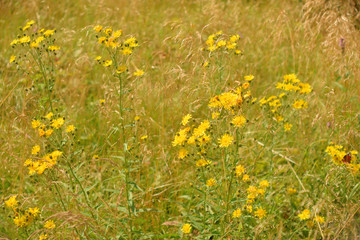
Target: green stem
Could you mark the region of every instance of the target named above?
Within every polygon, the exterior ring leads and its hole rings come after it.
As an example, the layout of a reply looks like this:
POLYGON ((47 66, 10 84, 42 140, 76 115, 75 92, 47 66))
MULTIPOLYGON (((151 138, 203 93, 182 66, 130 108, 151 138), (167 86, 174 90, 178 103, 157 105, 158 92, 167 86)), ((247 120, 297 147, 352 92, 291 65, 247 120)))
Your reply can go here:
MULTIPOLYGON (((85 191, 80 181, 76 175, 73 171, 73 170, 69 161, 66 158, 66 161, 69 167, 69 169, 71 173, 80 187, 82 191, 85 198, 87 204, 90 209, 92 210, 92 208, 90 204, 90 202, 88 198, 88 196, 85 191)), ((95 219, 95 216, 91 210, 90 212, 91 214, 94 219, 95 219)))
POLYGON ((41 59, 39 56, 38 52, 36 52, 37 54, 37 61, 33 53, 30 50, 30 53, 40 69, 44 79, 45 83, 46 90, 48 94, 48 100, 50 107, 50 108, 52 112, 54 111, 53 108, 52 104, 51 95, 49 87, 49 82, 46 75, 41 59))
MULTIPOLYGON (((118 74, 117 77, 119 80, 119 104, 120 118, 121 132, 123 143, 125 147, 124 148, 124 162, 126 171, 125 174, 125 187, 126 187, 125 191, 126 193, 127 207, 129 218, 130 231, 129 238, 130 240, 133 239, 133 235, 132 237, 133 232, 132 213, 131 207, 129 203, 130 201, 129 193, 130 189, 129 184, 129 166, 127 156, 128 147, 125 144, 126 141, 125 134, 124 120, 122 103, 123 85, 123 80, 120 74, 118 74)), ((108 51, 114 63, 115 68, 117 67, 117 63, 116 54, 113 54, 108 48, 108 51)))

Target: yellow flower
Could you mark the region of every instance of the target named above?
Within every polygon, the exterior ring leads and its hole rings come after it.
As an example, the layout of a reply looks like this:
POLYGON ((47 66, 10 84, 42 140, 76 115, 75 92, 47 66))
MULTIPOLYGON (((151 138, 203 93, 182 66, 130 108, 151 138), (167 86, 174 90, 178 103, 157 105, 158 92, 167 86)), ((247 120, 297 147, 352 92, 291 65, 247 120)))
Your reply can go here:
POLYGON ((91 158, 95 159, 99 159, 99 156, 97 155, 93 155, 93 157, 91 158))
POLYGON ((234 138, 230 135, 226 133, 227 134, 224 134, 219 140, 218 138, 219 146, 220 147, 225 148, 229 146, 231 144, 232 144, 234 138))
POLYGON ((259 207, 254 213, 254 215, 260 219, 261 219, 266 216, 267 213, 266 210, 265 210, 261 207, 259 207))
POLYGON ((47 30, 42 34, 46 37, 48 37, 53 35, 55 31, 55 29, 51 30, 47 30))
POLYGON ((25 227, 29 225, 30 221, 29 220, 31 219, 27 219, 27 216, 25 215, 20 215, 16 216, 13 220, 16 226, 17 225, 19 227, 25 227))
POLYGON ((56 129, 58 129, 64 124, 65 120, 63 117, 59 117, 61 118, 57 118, 57 119, 52 121, 51 126, 56 129))
POLYGON ((41 128, 38 129, 39 135, 41 137, 45 135, 45 131, 41 128))
POLYGON ((55 45, 52 45, 47 48, 51 51, 55 51, 60 49, 60 47, 55 45))
POLYGON ((245 174, 244 173, 242 180, 245 182, 249 181, 250 179, 249 175, 245 174))
POLYGON ((40 147, 41 146, 37 145, 33 147, 31 152, 33 156, 34 155, 37 155, 40 151, 40 147))
POLYGON ((244 116, 240 115, 240 116, 235 117, 232 121, 231 123, 237 127, 241 128, 242 127, 244 126, 246 122, 246 118, 244 116))
POLYGON ((285 123, 284 128, 285 131, 290 131, 293 125, 288 123, 285 123))
POLYGON ((206 181, 206 186, 210 187, 215 186, 216 186, 217 182, 214 178, 211 178, 206 181))
POLYGON ((105 37, 102 37, 98 38, 98 43, 101 44, 106 42, 107 40, 107 38, 105 37))
POLYGON ((192 145, 190 144, 195 144, 196 138, 193 136, 192 136, 188 138, 187 143, 187 144, 192 145))
POLYGON ((205 62, 201 65, 205 68, 209 66, 209 62, 207 61, 205 62))
POLYGON ((188 223, 187 223, 183 225, 181 231, 185 234, 189 234, 190 233, 192 228, 190 224, 188 223))
POLYGON ((197 167, 204 167, 212 163, 211 162, 210 160, 201 159, 197 161, 196 164, 197 167))
POLYGON ((33 20, 29 20, 31 21, 26 22, 26 25, 31 26, 36 22, 33 20))
POLYGON ((233 35, 229 38, 230 42, 236 42, 240 39, 240 35, 236 34, 237 35, 233 35))
POLYGON ((111 61, 113 60, 106 60, 103 65, 103 66, 107 67, 111 66, 113 62, 111 61))
POLYGON ((184 116, 181 123, 184 127, 189 121, 192 117, 192 115, 190 114, 188 114, 184 116))
POLYGON ((98 25, 97 25, 93 28, 96 32, 100 32, 103 28, 102 26, 98 25))
POLYGON ((15 61, 16 58, 17 57, 12 55, 10 58, 9 63, 11 63, 15 61))
POLYGON ((139 70, 135 72, 132 74, 135 76, 140 76, 144 75, 144 71, 143 70, 139 70))
POLYGON ((21 43, 29 43, 31 40, 32 39, 28 36, 23 36, 22 38, 18 39, 18 42, 21 43))
POLYGON ((310 218, 310 210, 307 209, 303 210, 299 215, 298 213, 298 217, 302 220, 305 220, 310 218))
POLYGON ((308 107, 308 103, 303 100, 296 100, 293 105, 294 108, 297 109, 306 108, 308 107))
POLYGON ((324 217, 318 216, 317 215, 314 219, 315 221, 321 224, 325 222, 325 221, 324 217))
POLYGON ((32 42, 30 45, 31 48, 38 48, 39 46, 39 42, 32 42))
POLYGON ((288 188, 287 191, 288 194, 291 195, 296 193, 297 191, 297 190, 292 188, 288 188))
POLYGON ((10 44, 11 46, 15 45, 19 43, 18 39, 14 39, 10 44))
POLYGON ((106 28, 104 31, 106 35, 110 36, 112 32, 112 29, 110 28, 106 28))
POLYGON ((242 84, 242 88, 245 89, 249 88, 250 85, 249 82, 246 82, 242 84))
POLYGON ((40 126, 41 122, 40 124, 40 121, 39 121, 35 119, 34 120, 33 119, 31 123, 33 128, 35 129, 40 126))
POLYGON ((146 135, 143 136, 139 139, 144 140, 148 138, 148 136, 146 135))
POLYGON ((236 176, 239 177, 245 172, 245 168, 241 165, 240 164, 236 166, 235 171, 236 176))
POLYGON ((105 99, 99 99, 99 104, 102 105, 105 103, 105 99))
POLYGON ((140 119, 140 117, 139 116, 135 116, 134 120, 137 121, 141 120, 140 119))
POLYGON ((118 30, 114 32, 113 33, 112 37, 115 39, 119 38, 122 34, 122 30, 118 30))
POLYGON ((284 118, 280 115, 276 115, 275 118, 277 122, 280 122, 284 120, 284 118))
POLYGON ((132 50, 130 48, 126 47, 124 47, 122 51, 123 56, 124 55, 128 55, 132 54, 132 50))
POLYGON ((48 235, 46 234, 42 234, 39 236, 39 240, 46 240, 48 237, 48 235))
POLYGON ((235 54, 237 55, 241 55, 242 53, 242 51, 240 50, 235 50, 235 54))
POLYGON ((198 127, 194 129, 193 134, 194 137, 199 137, 205 134, 205 132, 209 127, 210 129, 210 122, 208 120, 204 120, 198 127))
POLYGON ((35 207, 36 208, 29 208, 28 211, 32 216, 36 217, 40 212, 39 208, 35 207))
POLYGON ((7 201, 5 201, 6 206, 10 208, 14 208, 18 205, 18 201, 16 200, 16 196, 14 196, 10 197, 7 201))
POLYGON ((51 134, 52 136, 53 130, 54 129, 49 129, 45 131, 46 138, 47 136, 48 138, 51 134))
POLYGON ((245 80, 250 82, 251 81, 255 78, 254 77, 253 75, 248 75, 244 76, 244 78, 245 80))
POLYGON ((219 119, 217 118, 221 115, 220 114, 219 112, 216 112, 212 113, 212 119, 219 119))
POLYGON ((245 208, 247 212, 251 213, 253 210, 253 209, 252 205, 246 205, 245 208))
POLYGON ((178 154, 178 158, 180 159, 184 159, 188 154, 188 151, 186 149, 182 148, 182 150, 181 148, 178 154))
POLYGON ((119 65, 117 68, 116 72, 119 74, 120 74, 126 71, 127 70, 127 66, 125 65, 119 65))
POLYGON ((241 209, 238 208, 233 212, 232 217, 235 218, 239 218, 240 217, 242 212, 241 213, 241 209))
POLYGON ((97 56, 95 59, 96 61, 100 61, 102 57, 101 56, 97 56))
POLYGON ((269 186, 269 182, 266 180, 264 180, 260 182, 259 185, 261 188, 267 188, 269 186))
POLYGON ((258 189, 257 190, 257 194, 264 195, 265 194, 265 190, 261 188, 260 188, 258 189))
POLYGON ((75 131, 75 129, 74 125, 70 125, 66 127, 66 132, 70 133, 71 132, 75 131))
POLYGON ((49 120, 53 117, 53 113, 51 112, 50 112, 44 117, 49 120))
POLYGON ((49 220, 45 222, 47 223, 44 224, 44 228, 51 229, 55 228, 55 224, 54 224, 53 220, 49 220))

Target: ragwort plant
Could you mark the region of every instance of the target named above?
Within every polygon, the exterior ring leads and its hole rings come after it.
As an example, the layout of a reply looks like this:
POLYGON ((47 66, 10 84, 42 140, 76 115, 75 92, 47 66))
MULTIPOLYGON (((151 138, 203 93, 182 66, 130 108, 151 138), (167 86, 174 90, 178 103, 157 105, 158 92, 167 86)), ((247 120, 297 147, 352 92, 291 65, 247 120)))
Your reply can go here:
MULTIPOLYGON (((102 56, 98 56, 94 59, 105 68, 110 83, 114 83, 113 85, 118 98, 118 113, 116 125, 110 128, 119 130, 114 132, 113 140, 123 148, 119 152, 120 156, 115 157, 121 160, 118 170, 118 174, 122 176, 125 186, 125 194, 126 200, 125 204, 126 212, 125 223, 127 234, 127 239, 135 239, 139 236, 140 230, 135 228, 134 221, 139 212, 150 211, 150 209, 136 208, 134 192, 142 191, 136 182, 135 177, 140 169, 140 145, 144 143, 148 137, 147 135, 140 135, 140 131, 137 125, 140 120, 140 116, 136 116, 131 101, 130 93, 132 93, 131 84, 137 81, 140 77, 144 75, 144 71, 140 69, 136 69, 130 73, 129 69, 134 65, 131 59, 134 51, 139 45, 137 39, 132 36, 123 37, 122 30, 113 30, 109 27, 105 28, 102 26, 98 25, 93 28, 96 33, 97 42, 101 47, 103 51, 102 56)), ((106 99, 101 99, 99 103, 105 104, 106 99)))
MULTIPOLYGON (((73 201, 84 201, 86 206, 85 208, 78 203, 79 215, 83 218, 92 218, 92 223, 96 223, 97 219, 96 213, 91 205, 88 195, 79 176, 77 176, 76 170, 78 166, 74 170, 74 165, 79 163, 74 161, 80 158, 82 151, 81 147, 76 139, 76 130, 75 126, 65 119, 65 113, 60 113, 61 105, 55 93, 54 95, 54 88, 56 73, 55 65, 56 55, 60 47, 54 44, 56 40, 54 39, 55 29, 51 29, 47 30, 43 29, 37 30, 34 27, 35 21, 28 21, 25 27, 20 28, 21 34, 16 38, 9 44, 18 50, 18 54, 11 57, 10 62, 15 64, 20 74, 25 75, 31 83, 30 89, 27 89, 28 94, 33 91, 38 100, 40 109, 35 113, 36 117, 29 123, 35 131, 33 137, 36 143, 29 152, 28 158, 24 162, 24 166, 28 169, 29 181, 38 186, 44 185, 49 189, 57 203, 63 209, 64 213, 71 210, 73 201), (78 195, 78 191, 83 195, 83 200, 78 195)), ((61 226, 57 227, 54 222, 56 213, 53 213, 44 224, 44 229, 54 229, 51 233, 40 230, 35 230, 29 237, 33 238, 37 236, 41 239, 46 239, 51 236, 54 237, 60 233, 61 226)), ((20 228, 28 228, 31 219, 36 216, 29 210, 20 215, 18 213, 13 222, 20 228)), ((83 236, 85 228, 75 226, 74 230, 79 237, 83 236)), ((15 205, 14 195, 6 201, 8 202, 13 198, 13 205, 15 205)), ((66 223, 66 216, 64 216, 64 223, 66 223)), ((62 223, 62 228, 67 225, 62 223)), ((30 233, 27 229, 25 233, 30 233)), ((97 236, 98 232, 93 235, 97 236)), ((94 233, 87 233, 91 235, 94 233)))
POLYGON ((244 133, 248 123, 246 115, 250 107, 254 107, 252 96, 249 90, 251 78, 247 78, 239 87, 220 94, 210 99, 208 106, 211 110, 208 119, 202 121, 196 126, 191 114, 185 115, 181 123, 183 127, 177 133, 171 145, 178 148, 178 158, 194 166, 197 170, 191 185, 194 198, 191 202, 191 206, 183 211, 184 224, 181 230, 185 237, 190 236, 201 239, 222 238, 242 238, 260 221, 267 216, 269 209, 267 191, 270 187, 269 181, 265 179, 257 179, 248 169, 248 162, 242 155, 244 150, 242 145, 246 137, 244 133))

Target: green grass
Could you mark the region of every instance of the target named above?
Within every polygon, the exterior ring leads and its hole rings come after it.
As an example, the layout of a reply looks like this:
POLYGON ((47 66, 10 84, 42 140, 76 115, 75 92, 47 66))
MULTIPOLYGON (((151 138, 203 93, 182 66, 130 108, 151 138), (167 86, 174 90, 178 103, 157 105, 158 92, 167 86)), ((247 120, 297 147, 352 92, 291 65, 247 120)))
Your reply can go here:
POLYGON ((336 1, 328 1, 326 8, 311 2, 293 1, 140 1, 33 1, 0 1, 0 160, 0 193, 4 200, 15 194, 23 209, 38 206, 42 215, 26 228, 17 228, 13 221, 14 212, 6 206, 0 210, 0 236, 6 239, 38 239, 46 220, 53 219, 57 227, 46 231, 50 239, 356 239, 360 232, 359 207, 360 194, 359 173, 353 175, 346 167, 335 165, 325 151, 330 142, 344 146, 348 150, 359 150, 360 111, 358 78, 360 74, 358 44, 360 37, 357 23, 346 6, 337 7, 336 1), (48 139, 40 138, 31 125, 31 119, 42 117, 50 111, 46 88, 41 75, 34 63, 25 66, 31 75, 24 74, 8 61, 11 55, 19 56, 19 48, 10 48, 10 43, 19 33, 19 27, 33 19, 37 28, 56 29, 56 42, 61 48, 56 56, 53 75, 55 79, 52 103, 66 119, 65 125, 74 124, 77 129, 74 137, 67 138, 64 133, 48 139), (256 77, 251 83, 251 95, 259 99, 282 93, 275 87, 285 74, 295 73, 301 81, 312 86, 313 92, 305 97, 310 107, 296 112, 291 106, 295 98, 291 94, 285 101, 284 116, 294 127, 285 133, 282 125, 275 122, 270 112, 257 104, 244 103, 239 111, 250 121, 237 133, 231 125, 232 114, 224 114, 224 121, 211 120, 211 111, 207 105, 213 96, 237 88, 245 75, 252 74, 256 77), (132 90, 122 94, 123 106, 134 110, 124 111, 121 120, 119 106, 119 81, 93 59, 98 55, 106 56, 106 48, 98 44, 93 28, 96 24, 123 30, 124 36, 135 36, 140 44, 126 63, 130 74, 139 69, 146 71, 144 77, 123 77, 124 88, 132 90), (206 118, 212 122, 212 142, 208 148, 206 157, 217 163, 203 170, 196 168, 197 148, 188 148, 195 154, 185 159, 178 159, 178 147, 173 147, 172 142, 179 128, 182 117, 190 112, 195 120, 189 123, 195 127, 206 118), (62 148, 64 155, 52 169, 47 169, 43 174, 30 176, 23 162, 31 156, 32 146, 39 144, 43 148, 47 142, 49 149, 62 148), (229 35, 241 34, 238 44, 243 56, 219 53, 210 58, 208 52, 201 51, 208 36, 220 30, 229 35), (248 184, 256 185, 265 178, 270 184, 264 196, 257 199, 255 205, 266 209, 268 215, 260 220, 244 210, 240 219, 230 218, 233 210, 245 206, 248 184), (307 208, 325 218, 325 223, 309 226, 296 215, 307 208), (217 147, 217 140, 226 130, 240 139, 226 151, 217 147), (232 180, 232 169, 240 162, 251 177, 250 183, 232 180), (205 187, 206 178, 217 178, 218 186, 212 189, 205 187), (184 223, 190 223, 193 229, 189 235, 180 232, 184 223), (344 37, 346 45, 344 53, 337 42, 344 37), (133 148, 131 152, 123 151, 125 142, 133 148), (288 187, 298 190, 293 196, 287 193, 288 187), (135 116, 140 116, 139 122, 130 127, 135 116), (211 64, 205 69, 201 66, 207 59, 211 64), (339 19, 348 12, 348 22, 339 19), (99 106, 99 99, 106 99, 104 106, 99 106), (27 91, 33 81, 35 90, 27 91), (226 165, 222 165, 226 155, 229 159, 226 165), (139 140, 144 135, 148 136, 147 140, 139 140), (339 25, 330 25, 338 19, 339 25))

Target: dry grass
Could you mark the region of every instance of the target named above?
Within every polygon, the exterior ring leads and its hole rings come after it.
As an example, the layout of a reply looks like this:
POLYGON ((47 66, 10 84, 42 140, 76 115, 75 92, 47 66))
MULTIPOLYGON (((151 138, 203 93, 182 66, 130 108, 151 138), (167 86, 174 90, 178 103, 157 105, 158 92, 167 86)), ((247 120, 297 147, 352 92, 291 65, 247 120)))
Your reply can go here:
MULTIPOLYGON (((85 0, 52 2, 31 0, 27 1, 0 1, 0 133, 0 159, 3 166, 0 170, 0 193, 5 199, 12 194, 20 194, 26 204, 33 203, 42 209, 44 219, 53 218, 59 223, 53 239, 121 239, 115 226, 126 226, 127 213, 118 206, 125 204, 125 185, 117 170, 123 165, 118 157, 123 146, 116 129, 119 119, 117 93, 118 86, 93 59, 104 51, 96 45, 92 27, 99 23, 138 37, 140 47, 132 58, 131 69, 145 69, 146 75, 136 81, 128 81, 127 86, 133 89, 123 104, 133 106, 134 110, 129 119, 137 115, 141 117, 141 124, 138 128, 139 134, 149 136, 148 143, 139 147, 140 156, 132 177, 141 190, 133 193, 137 208, 158 210, 140 213, 134 221, 135 229, 143 232, 142 239, 181 239, 179 224, 185 222, 185 212, 197 211, 191 208, 193 191, 189 186, 196 174, 191 163, 179 160, 171 142, 184 115, 190 113, 198 120, 208 117, 207 102, 213 96, 236 86, 243 76, 252 73, 256 78, 252 87, 252 95, 260 98, 273 94, 275 84, 286 74, 295 72, 302 81, 310 84, 314 89, 306 112, 294 120, 298 126, 294 135, 281 135, 266 118, 266 114, 256 109, 248 112, 254 136, 264 140, 268 152, 252 141, 242 153, 251 163, 254 158, 253 176, 270 179, 274 185, 269 197, 276 207, 265 220, 254 225, 248 238, 261 239, 321 239, 357 239, 360 233, 359 211, 359 178, 339 169, 323 158, 329 140, 359 151, 359 131, 360 23, 359 5, 355 0, 337 1, 238 1, 185 1, 107 0, 91 1, 85 0), (89 195, 91 208, 87 205, 79 187, 68 185, 73 180, 65 169, 57 168, 55 178, 31 178, 22 164, 38 141, 30 124, 31 119, 48 111, 40 108, 41 93, 24 91, 37 76, 20 75, 7 61, 14 51, 9 44, 16 35, 16 29, 33 18, 40 26, 57 29, 57 43, 62 46, 56 65, 55 94, 59 111, 78 128, 79 152, 72 163, 89 195), (230 34, 241 34, 240 46, 245 51, 243 56, 221 56, 204 72, 201 64, 209 58, 200 49, 209 35, 220 30, 230 34), (324 225, 307 230, 295 216, 309 203, 326 217, 324 225), (280 197, 289 185, 298 189, 295 209, 288 198, 280 197), (54 191, 55 184, 59 186, 67 205, 66 211, 62 208, 54 191), (291 158, 298 164, 290 165, 271 150, 291 158), (102 109, 98 107, 97 100, 104 98, 108 101, 102 109), (100 155, 100 160, 91 159, 94 154, 100 155), (96 218, 91 217, 90 212, 95 212, 96 218), (210 85, 215 82, 215 88, 210 85)), ((23 238, 9 216, 8 208, 0 211, 0 237, 7 239, 23 238)), ((27 236, 38 236, 34 228, 27 236)))

